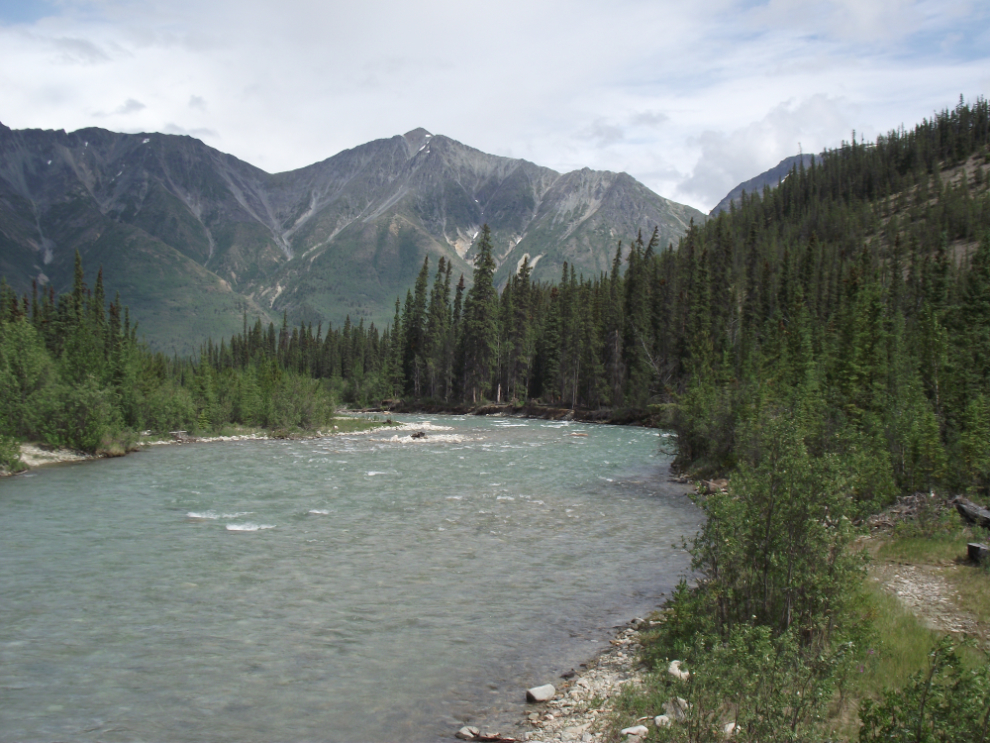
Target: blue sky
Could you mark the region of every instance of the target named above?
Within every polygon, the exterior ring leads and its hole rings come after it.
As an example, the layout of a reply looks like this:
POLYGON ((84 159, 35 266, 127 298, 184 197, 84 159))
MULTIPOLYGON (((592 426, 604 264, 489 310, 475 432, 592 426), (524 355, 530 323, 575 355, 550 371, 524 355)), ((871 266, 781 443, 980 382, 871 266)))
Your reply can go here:
POLYGON ((0 6, 0 22, 7 24, 16 23, 28 23, 36 21, 46 16, 56 14, 57 10, 49 3, 36 0, 5 0, 0 6))
POLYGON ((855 130, 869 138, 903 124, 909 127, 934 111, 990 92, 990 2, 971 0, 697 0, 691 3, 660 0, 503 0, 496 2, 372 0, 363 4, 333 0, 173 0, 158 2, 135 0, 4 0, 0 5, 0 122, 15 128, 76 129, 93 125, 117 131, 189 134, 271 172, 304 166, 375 138, 391 136, 421 126, 491 153, 524 158, 563 171, 584 167, 628 172, 660 194, 708 211, 731 187, 793 154, 837 146, 855 130))

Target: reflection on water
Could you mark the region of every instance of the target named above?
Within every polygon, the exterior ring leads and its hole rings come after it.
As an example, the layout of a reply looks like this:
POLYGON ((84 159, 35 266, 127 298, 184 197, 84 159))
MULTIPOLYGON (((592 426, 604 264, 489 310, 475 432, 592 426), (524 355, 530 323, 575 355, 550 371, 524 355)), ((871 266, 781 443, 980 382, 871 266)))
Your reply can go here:
POLYGON ((194 741, 433 740, 450 735, 463 721, 495 709, 516 713, 523 687, 546 681, 596 652, 611 626, 653 608, 689 566, 686 554, 674 545, 696 528, 699 514, 667 477, 655 430, 496 418, 410 417, 427 438, 415 440, 393 429, 313 441, 251 441, 157 448, 125 458, 54 468, 0 482, 0 689, 0 741, 194 741))

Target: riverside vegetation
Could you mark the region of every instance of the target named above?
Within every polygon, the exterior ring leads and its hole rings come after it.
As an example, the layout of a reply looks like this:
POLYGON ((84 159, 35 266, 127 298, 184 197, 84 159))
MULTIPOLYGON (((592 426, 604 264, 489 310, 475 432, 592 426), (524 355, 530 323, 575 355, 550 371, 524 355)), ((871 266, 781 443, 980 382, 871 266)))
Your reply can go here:
POLYGON ((149 429, 163 434, 179 429, 200 433, 219 432, 231 424, 263 428, 277 432, 316 428, 328 424, 335 410, 329 384, 300 375, 268 358, 255 358, 237 368, 212 366, 205 356, 199 360, 172 358, 150 351, 138 340, 137 328, 118 299, 106 303, 101 272, 90 290, 85 283, 81 258, 77 252, 73 292, 56 298, 52 289, 19 299, 0 282, 0 469, 19 470, 19 442, 25 440, 105 455, 120 455, 135 447, 140 430, 149 429))
MULTIPOLYGON (((728 490, 698 499, 708 520, 691 546, 699 582, 679 589, 646 645, 645 662, 659 670, 619 705, 617 720, 657 713, 674 696, 688 701, 681 724, 649 729, 649 738, 685 740, 809 740, 860 735, 863 740, 987 740, 990 676, 983 651, 961 653, 944 643, 933 645, 928 661, 884 678, 857 669, 877 669, 898 651, 894 638, 881 636, 883 601, 865 588, 863 551, 854 548, 855 525, 905 492, 965 493, 986 499, 990 482, 990 106, 982 97, 867 143, 855 139, 795 170, 776 188, 749 196, 703 225, 693 225, 676 249, 654 237, 617 247, 611 272, 586 279, 567 266, 556 286, 532 281, 526 261, 499 293, 489 230, 482 229, 470 288, 441 260, 431 285, 428 261, 385 331, 344 322, 343 328, 254 326, 206 348, 196 362, 162 358, 143 351, 114 303, 107 319, 98 287, 90 301, 77 266, 76 289, 60 301, 4 298, 2 380, 38 380, 10 349, 28 348, 50 373, 41 400, 61 393, 68 411, 78 396, 107 401, 98 431, 113 432, 132 426, 214 425, 225 420, 270 421, 302 391, 314 407, 292 419, 297 425, 329 413, 331 396, 358 403, 403 399, 439 403, 534 400, 573 407, 647 408, 678 433, 678 467, 693 476, 730 475, 728 490), (662 672, 675 657, 692 673, 685 681, 662 672), (88 369, 81 386, 68 385, 74 369, 88 369)), ((74 429, 53 416, 35 430, 6 410, 7 436, 43 434, 66 443, 74 429)))

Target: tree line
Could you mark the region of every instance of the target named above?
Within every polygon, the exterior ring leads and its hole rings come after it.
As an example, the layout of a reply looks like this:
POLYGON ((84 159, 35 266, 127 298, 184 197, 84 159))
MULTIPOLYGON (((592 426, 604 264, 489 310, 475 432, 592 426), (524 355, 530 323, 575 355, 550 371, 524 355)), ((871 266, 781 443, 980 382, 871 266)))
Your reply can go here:
POLYGON ((216 370, 206 357, 182 359, 152 352, 138 338, 138 327, 118 297, 106 301, 101 269, 92 288, 86 285, 81 258, 77 252, 72 291, 57 297, 52 287, 34 287, 31 296, 19 297, 0 281, 0 466, 12 468, 18 459, 18 441, 27 440, 91 452, 121 454, 133 447, 138 432, 147 429, 160 433, 181 430, 199 433, 217 431, 231 423, 275 429, 314 428, 327 423, 334 412, 330 385, 270 363, 236 369, 216 370))

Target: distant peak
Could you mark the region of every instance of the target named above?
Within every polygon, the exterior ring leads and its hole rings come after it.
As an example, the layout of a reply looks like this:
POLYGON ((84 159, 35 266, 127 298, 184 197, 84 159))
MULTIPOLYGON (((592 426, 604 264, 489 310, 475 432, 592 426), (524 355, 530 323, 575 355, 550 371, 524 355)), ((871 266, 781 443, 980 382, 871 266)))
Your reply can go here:
POLYGON ((433 136, 430 132, 423 128, 417 128, 402 135, 406 141, 410 155, 414 154, 422 148, 429 140, 433 136))

